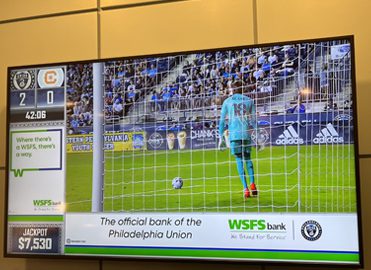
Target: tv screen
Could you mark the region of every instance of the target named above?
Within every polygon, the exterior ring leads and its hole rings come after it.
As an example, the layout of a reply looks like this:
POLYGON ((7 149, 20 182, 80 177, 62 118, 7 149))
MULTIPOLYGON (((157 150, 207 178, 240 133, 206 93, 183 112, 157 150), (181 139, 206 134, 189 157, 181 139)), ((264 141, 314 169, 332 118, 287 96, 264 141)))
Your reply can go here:
POLYGON ((8 68, 8 117, 6 255, 13 257, 43 256, 48 257, 73 257, 204 260, 244 262, 346 265, 358 267, 362 264, 359 188, 353 36, 216 49, 114 59, 8 68))

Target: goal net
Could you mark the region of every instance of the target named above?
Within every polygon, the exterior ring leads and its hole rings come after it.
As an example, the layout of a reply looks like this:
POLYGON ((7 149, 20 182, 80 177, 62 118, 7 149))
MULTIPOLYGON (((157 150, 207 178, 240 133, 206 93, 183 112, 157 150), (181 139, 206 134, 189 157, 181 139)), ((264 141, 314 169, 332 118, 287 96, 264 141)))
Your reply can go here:
MULTIPOLYGON (((354 212, 356 208, 355 175, 352 98, 350 45, 340 40, 335 42, 307 43, 214 51, 158 57, 128 59, 104 62, 104 100, 104 211, 153 212, 354 212), (237 168, 235 155, 231 154, 228 125, 223 135, 226 142, 226 148, 218 150, 220 116, 223 104, 231 95, 236 82, 241 82, 243 94, 253 101, 255 109, 248 118, 256 120, 258 129, 250 128, 250 152, 258 195, 244 199, 243 185, 237 168), (181 178, 183 185, 174 188, 172 180, 177 177, 181 178), (256 144, 262 145, 262 151, 257 151, 256 144)), ((247 183, 251 180, 245 164, 245 175, 247 183)))

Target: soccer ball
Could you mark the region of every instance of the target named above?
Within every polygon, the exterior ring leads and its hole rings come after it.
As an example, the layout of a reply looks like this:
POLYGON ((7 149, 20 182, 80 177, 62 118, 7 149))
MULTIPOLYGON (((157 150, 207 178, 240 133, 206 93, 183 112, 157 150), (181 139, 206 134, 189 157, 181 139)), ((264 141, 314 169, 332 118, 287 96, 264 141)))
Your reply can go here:
POLYGON ((183 179, 180 177, 175 177, 172 182, 172 187, 175 189, 181 189, 183 185, 183 179))

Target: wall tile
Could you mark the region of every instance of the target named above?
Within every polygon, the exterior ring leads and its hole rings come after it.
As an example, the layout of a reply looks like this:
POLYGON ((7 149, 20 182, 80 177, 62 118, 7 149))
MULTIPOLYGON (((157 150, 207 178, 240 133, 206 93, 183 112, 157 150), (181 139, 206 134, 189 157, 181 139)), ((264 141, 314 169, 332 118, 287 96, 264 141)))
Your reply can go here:
POLYGON ((105 58, 181 51, 243 45, 253 43, 252 1, 240 0, 205 0, 201 1, 192 1, 158 5, 106 11, 102 12, 102 57, 105 58))
POLYGON ((46 1, 42 0, 1 0, 0 17, 0 21, 29 17, 51 14, 67 12, 84 10, 97 8, 97 0, 85 0, 81 1, 71 0, 50 0, 46 1))

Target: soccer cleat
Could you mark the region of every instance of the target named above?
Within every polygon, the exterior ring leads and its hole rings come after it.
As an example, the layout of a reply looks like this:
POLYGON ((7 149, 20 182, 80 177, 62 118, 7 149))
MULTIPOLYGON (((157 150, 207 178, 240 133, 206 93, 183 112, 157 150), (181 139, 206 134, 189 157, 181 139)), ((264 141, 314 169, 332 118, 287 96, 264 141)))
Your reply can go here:
POLYGON ((246 198, 250 197, 250 192, 248 188, 244 189, 244 199, 248 199, 246 198))
POLYGON ((253 196, 257 196, 258 195, 258 191, 257 191, 255 183, 253 183, 250 185, 251 195, 253 196))

